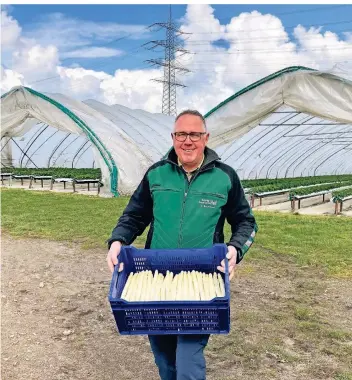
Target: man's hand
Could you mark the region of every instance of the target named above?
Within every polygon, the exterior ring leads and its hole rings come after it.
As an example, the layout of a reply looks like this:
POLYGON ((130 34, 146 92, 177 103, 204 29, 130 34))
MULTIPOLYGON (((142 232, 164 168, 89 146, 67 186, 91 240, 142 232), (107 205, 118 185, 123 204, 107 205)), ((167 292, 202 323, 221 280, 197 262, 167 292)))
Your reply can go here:
MULTIPOLYGON (((117 265, 118 265, 118 256, 120 253, 122 244, 118 241, 116 241, 111 244, 109 252, 108 252, 106 260, 107 260, 108 266, 111 272, 115 271, 114 270, 114 266, 117 265)), ((119 270, 120 273, 123 269, 123 263, 120 263, 119 270)))
MULTIPOLYGON (((229 261, 228 263, 229 265, 229 280, 231 281, 234 276, 237 257, 237 251, 235 247, 230 245, 228 247, 228 251, 226 256, 229 261)), ((222 260, 221 265, 222 266, 218 266, 217 269, 222 272, 225 273, 225 260, 222 260)))

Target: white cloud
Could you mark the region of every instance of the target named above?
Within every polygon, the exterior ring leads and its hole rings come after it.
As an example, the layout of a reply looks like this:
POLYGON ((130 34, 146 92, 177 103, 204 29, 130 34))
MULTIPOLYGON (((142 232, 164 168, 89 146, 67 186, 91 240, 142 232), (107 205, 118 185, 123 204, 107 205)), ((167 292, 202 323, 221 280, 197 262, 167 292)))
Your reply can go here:
POLYGON ((21 28, 18 23, 17 20, 13 19, 10 15, 7 14, 6 8, 1 10, 1 46, 2 50, 6 50, 14 47, 16 44, 21 33, 21 28))
POLYGON ((92 46, 94 47, 89 47, 81 49, 71 51, 61 54, 61 58, 65 59, 70 58, 101 58, 119 56, 123 55, 124 53, 122 50, 109 48, 100 47, 96 47, 92 46))
POLYGON ((95 98, 99 97, 101 91, 100 87, 103 80, 110 78, 110 75, 103 72, 99 72, 91 70, 86 70, 82 68, 71 68, 59 67, 58 70, 60 76, 60 80, 56 80, 52 85, 53 87, 58 81, 61 87, 54 92, 61 92, 70 97, 81 100, 84 100, 91 97, 95 98))
POLYGON ((19 86, 24 84, 23 79, 23 75, 14 71, 9 69, 4 69, 1 65, 1 92, 4 93, 8 91, 13 87, 15 86, 19 86))
MULTIPOLYGON (((196 4, 188 5, 185 17, 181 19, 183 24, 180 28, 182 32, 188 33, 205 34, 202 37, 206 38, 209 41, 213 41, 221 38, 225 31, 225 27, 220 24, 219 20, 217 20, 213 14, 214 10, 213 8, 207 5, 196 4)), ((186 35, 185 38, 190 37, 186 35)), ((193 37, 191 34, 191 41, 193 37)))
POLYGON ((322 33, 320 28, 311 28, 307 29, 299 25, 294 30, 294 34, 298 42, 300 56, 307 58, 313 62, 315 68, 327 69, 332 67, 339 62, 347 60, 351 60, 352 52, 352 41, 346 40, 340 40, 336 34, 329 31, 322 33))
POLYGON ((89 70, 81 68, 82 67, 76 68, 71 68, 59 67, 58 69, 59 75, 63 78, 68 77, 66 78, 77 79, 83 79, 87 76, 93 76, 100 80, 104 80, 109 78, 112 76, 102 71, 99 72, 94 70, 89 70))
POLYGON ((58 74, 54 78, 42 83, 37 83, 34 87, 40 91, 53 92, 60 92, 70 97, 81 100, 94 99, 109 104, 120 104, 132 108, 139 108, 147 110, 151 112, 160 112, 160 101, 162 94, 162 86, 150 80, 162 76, 161 70, 116 70, 115 74, 111 75, 101 71, 88 70, 81 68, 67 68, 60 65, 57 70, 58 74))
MULTIPOLYGON (((214 9, 208 5, 188 5, 186 13, 182 19, 182 31, 193 34, 183 36, 185 45, 193 54, 179 57, 177 62, 192 71, 185 76, 177 75, 177 79, 189 87, 178 89, 177 98, 178 110, 191 107, 206 112, 243 87, 269 74, 288 66, 298 65, 327 70, 338 67, 341 73, 348 71, 350 66, 340 66, 351 61, 352 47, 352 35, 347 32, 343 39, 334 33, 317 28, 306 28, 299 25, 293 30, 293 38, 288 34, 279 18, 269 14, 264 15, 256 11, 241 14, 232 18, 227 25, 222 25, 214 14, 214 9), (228 45, 215 46, 214 41, 225 40, 228 45)), ((161 112, 162 84, 151 81, 151 79, 163 77, 162 69, 128 70, 119 68, 113 75, 100 71, 83 69, 76 63, 67 68, 61 58, 74 58, 98 56, 114 56, 122 53, 111 46, 96 46, 112 39, 124 36, 128 33, 136 33, 134 37, 138 36, 138 29, 144 26, 123 26, 111 23, 96 23, 89 21, 69 19, 60 14, 51 15, 49 19, 42 20, 29 32, 23 32, 17 21, 7 15, 5 9, 5 18, 10 25, 12 32, 6 36, 13 50, 11 60, 6 61, 7 67, 1 70, 2 81, 2 92, 19 83, 33 86, 37 90, 47 92, 61 92, 80 100, 91 98, 111 104, 117 103, 133 108, 140 108, 153 112, 161 112)))
POLYGON ((51 76, 57 74, 57 66, 59 62, 58 52, 56 47, 52 45, 45 47, 38 45, 32 46, 25 46, 21 49, 17 50, 13 53, 12 63, 12 69, 22 74, 24 77, 27 83, 40 80, 51 76))
POLYGON ((148 36, 149 32, 144 25, 129 25, 106 22, 100 23, 78 19, 69 18, 60 13, 55 13, 46 16, 41 20, 31 25, 30 29, 25 32, 24 36, 35 40, 41 45, 46 46, 49 44, 54 44, 60 52, 66 52, 77 48, 90 46, 93 43, 111 43, 119 38, 140 39, 143 35, 148 36))
POLYGON ((194 34, 185 42, 188 49, 196 53, 192 58, 181 58, 182 63, 192 70, 191 74, 186 76, 184 82, 190 87, 182 92, 182 99, 179 104, 189 101, 204 111, 208 111, 214 106, 228 96, 259 79, 283 68, 296 65, 312 67, 317 69, 330 70, 337 62, 346 61, 352 54, 352 42, 347 38, 343 41, 335 34, 331 32, 322 33, 320 29, 306 29, 299 26, 295 29, 294 36, 296 40, 291 40, 280 19, 270 14, 264 15, 256 11, 249 13, 244 13, 232 18, 228 25, 221 26, 212 19, 213 15, 211 7, 207 5, 200 5, 196 6, 188 5, 187 14, 184 20, 186 27, 181 28, 194 34), (220 48, 213 43, 217 38, 227 40, 229 48, 220 48))
POLYGON ((160 70, 150 69, 148 70, 116 70, 114 77, 104 80, 101 85, 101 89, 103 93, 104 101, 108 104, 119 104, 134 108, 141 108, 153 112, 161 112, 160 108, 160 104, 162 93, 162 86, 150 80, 159 77, 163 74, 160 70))

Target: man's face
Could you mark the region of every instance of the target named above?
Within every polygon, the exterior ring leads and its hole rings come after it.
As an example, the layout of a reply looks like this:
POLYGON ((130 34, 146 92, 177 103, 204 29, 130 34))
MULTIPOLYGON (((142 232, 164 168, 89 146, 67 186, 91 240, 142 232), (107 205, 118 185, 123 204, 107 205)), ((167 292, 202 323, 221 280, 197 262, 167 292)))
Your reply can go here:
MULTIPOLYGON (((174 135, 173 138, 173 145, 177 155, 181 163, 190 166, 199 164, 202 160, 205 147, 208 141, 209 135, 210 134, 206 133, 201 135, 199 141, 192 141, 190 135, 183 141, 178 141, 174 135)), ((174 133, 178 133, 182 132, 189 133, 194 132, 198 133, 202 133, 206 132, 204 126, 202 119, 200 117, 193 115, 185 114, 178 119, 175 124, 174 129, 174 133)))

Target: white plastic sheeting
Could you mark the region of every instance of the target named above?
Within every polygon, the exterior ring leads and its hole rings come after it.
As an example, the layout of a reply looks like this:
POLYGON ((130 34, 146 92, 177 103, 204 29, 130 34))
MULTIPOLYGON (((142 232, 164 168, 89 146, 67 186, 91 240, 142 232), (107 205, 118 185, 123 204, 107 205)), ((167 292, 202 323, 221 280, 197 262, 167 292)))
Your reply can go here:
POLYGON ((250 86, 222 103, 209 112, 206 116, 208 128, 213 137, 209 143, 214 148, 226 144, 239 138, 259 124, 265 118, 284 104, 289 106, 300 112, 308 113, 318 117, 342 123, 352 123, 352 82, 329 73, 291 68, 281 72, 250 86))
MULTIPOLYGON (((352 173, 352 83, 335 75, 298 67, 285 69, 249 86, 220 104, 206 115, 207 124, 210 135, 209 146, 215 149, 225 162, 236 169, 241 179, 287 177, 307 175, 352 173)), ((103 190, 110 195, 129 194, 135 189, 149 166, 161 158, 171 147, 170 135, 174 121, 173 117, 160 114, 152 114, 139 109, 132 109, 119 105, 110 106, 93 100, 81 102, 69 98, 61 94, 42 94, 24 87, 16 87, 2 97, 1 111, 2 147, 9 138, 32 133, 30 140, 35 140, 36 132, 41 133, 39 123, 43 123, 47 136, 55 133, 55 139, 49 140, 46 145, 52 144, 47 151, 45 165, 59 165, 64 150, 73 147, 75 141, 79 148, 76 154, 68 155, 65 159, 71 159, 73 167, 85 149, 91 147, 92 154, 83 162, 94 162, 102 171, 104 185, 103 190)), ((36 153, 43 143, 36 142, 31 149, 32 154, 36 153)), ((8 162, 12 150, 1 151, 8 162)), ((31 166, 26 156, 22 163, 31 166)))
POLYGON ((331 73, 320 72, 300 67, 291 67, 283 70, 259 81, 238 92, 217 106, 206 115, 207 125, 211 135, 209 145, 217 151, 224 162, 236 169, 241 179, 260 178, 275 178, 333 174, 343 174, 352 173, 352 82, 331 73))
POLYGON ((170 146, 171 142, 170 136, 174 118, 163 115, 152 115, 144 111, 133 111, 121 106, 108 106, 95 101, 79 102, 60 94, 43 95, 25 87, 17 87, 2 97, 1 132, 1 137, 7 137, 19 136, 28 131, 28 120, 34 123, 42 122, 62 131, 83 135, 87 136, 92 142, 92 148, 97 166, 101 167, 105 191, 116 195, 116 191, 121 194, 129 194, 134 190, 149 166, 162 157, 170 146))
POLYGON ((304 113, 299 112, 290 107, 282 106, 267 117, 257 126, 235 141, 217 148, 218 152, 221 156, 223 161, 235 168, 241 179, 266 178, 278 178, 335 174, 347 174, 352 173, 352 125, 323 119, 304 113))
POLYGON ((11 160, 14 167, 26 168, 35 167, 41 168, 54 167, 85 168, 95 168, 96 164, 92 148, 92 143, 85 134, 81 135, 73 134, 69 132, 59 130, 43 123, 38 123, 21 137, 13 138, 8 145, 12 145, 12 151, 11 160))
POLYGON ((156 115, 140 110, 133 110, 120 105, 109 106, 105 104, 92 100, 83 102, 97 111, 102 114, 115 124, 121 126, 126 134, 133 140, 137 147, 144 155, 148 157, 150 163, 153 163, 160 159, 170 147, 172 127, 174 118, 160 114, 156 115))

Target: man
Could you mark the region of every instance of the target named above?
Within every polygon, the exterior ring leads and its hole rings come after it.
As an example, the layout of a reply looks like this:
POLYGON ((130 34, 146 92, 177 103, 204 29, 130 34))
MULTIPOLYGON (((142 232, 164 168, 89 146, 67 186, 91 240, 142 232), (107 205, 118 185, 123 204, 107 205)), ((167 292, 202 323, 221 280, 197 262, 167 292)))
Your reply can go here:
MULTIPOLYGON (((241 260, 252 243, 257 227, 244 193, 238 176, 232 168, 222 162, 214 151, 206 147, 209 137, 203 116, 197 111, 187 110, 177 116, 172 135, 173 147, 166 157, 149 168, 119 220, 109 240, 108 264, 111 272, 118 263, 118 257, 122 244, 130 245, 137 236, 141 235, 147 226, 151 224, 147 237, 146 248, 168 248, 200 248, 209 247, 214 243, 224 243, 223 227, 225 219, 231 224, 232 235, 228 244, 228 252, 230 280, 234 277, 234 268, 241 260)), ((202 380, 206 377, 205 361, 203 352, 210 335, 151 335, 149 339, 162 380, 202 380)), ((224 272, 224 260, 217 269, 224 272)))

